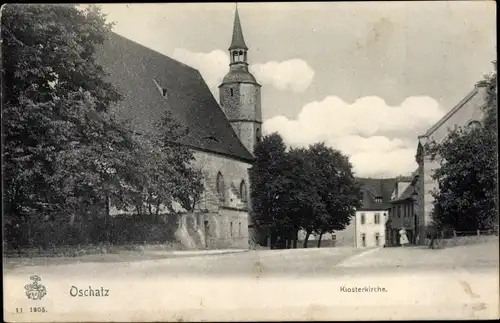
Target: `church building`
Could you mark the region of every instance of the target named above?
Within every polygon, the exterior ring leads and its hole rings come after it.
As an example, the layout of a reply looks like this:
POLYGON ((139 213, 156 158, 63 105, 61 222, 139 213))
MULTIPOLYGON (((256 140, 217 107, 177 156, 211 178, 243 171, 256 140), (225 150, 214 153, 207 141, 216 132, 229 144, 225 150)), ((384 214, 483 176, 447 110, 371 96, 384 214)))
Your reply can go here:
POLYGON ((426 150, 426 145, 432 142, 441 143, 447 136, 452 128, 459 126, 462 127, 474 127, 481 126, 483 121, 484 115, 483 108, 486 103, 487 91, 487 86, 483 81, 475 85, 474 89, 434 125, 426 131, 426 133, 418 137, 418 145, 416 159, 418 166, 418 180, 415 184, 417 220, 418 226, 418 244, 425 244, 428 226, 432 224, 432 214, 434 207, 434 198, 432 194, 433 190, 438 188, 438 182, 431 177, 435 170, 440 167, 441 158, 437 155, 434 159, 426 150))
POLYGON ((109 75, 109 81, 117 87, 123 96, 116 112, 119 116, 132 122, 135 131, 145 136, 155 131, 155 124, 167 109, 190 131, 180 143, 191 148, 196 159, 195 166, 203 172, 204 192, 195 212, 181 216, 176 234, 179 241, 188 248, 247 248, 253 233, 252 223, 249 214, 249 170, 253 161, 253 149, 261 134, 262 117, 261 108, 261 87, 248 69, 248 48, 244 39, 238 11, 236 8, 231 43, 229 49, 230 59, 229 70, 219 87, 220 106, 217 102, 198 70, 112 32, 106 43, 97 49, 97 59, 109 75))

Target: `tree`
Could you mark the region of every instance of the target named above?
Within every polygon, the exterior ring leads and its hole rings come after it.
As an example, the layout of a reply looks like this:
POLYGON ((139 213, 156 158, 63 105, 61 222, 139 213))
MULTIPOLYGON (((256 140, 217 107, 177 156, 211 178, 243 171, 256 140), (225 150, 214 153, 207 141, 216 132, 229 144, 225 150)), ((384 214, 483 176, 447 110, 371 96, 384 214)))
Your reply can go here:
MULTIPOLYGON (((71 226, 76 221, 98 222, 97 218, 104 219, 104 239, 109 240, 110 205, 122 209, 146 203, 151 214, 153 205, 164 204, 169 206, 172 200, 178 201, 191 211, 201 187, 198 174, 189 167, 194 158, 188 149, 173 143, 181 135, 176 133, 180 128, 168 114, 162 119, 155 137, 138 136, 126 122, 118 121, 113 110, 119 106, 121 97, 117 89, 105 80, 106 74, 95 58, 95 48, 104 44, 112 25, 105 22, 105 17, 95 5, 83 9, 72 5, 7 5, 2 7, 2 52, 3 146, 4 212, 11 241, 24 230, 13 230, 22 226, 41 228, 40 224, 49 221, 71 226), (134 203, 139 195, 142 203, 134 203)), ((33 240, 28 232, 28 244, 33 240)))
POLYGON ((488 86, 488 97, 484 110, 485 116, 482 126, 473 128, 459 127, 450 132, 442 143, 432 143, 428 148, 433 157, 442 159, 440 167, 432 177, 438 182, 438 189, 433 192, 435 198, 434 205, 433 219, 437 226, 450 228, 462 231, 498 228, 497 171, 498 152, 497 147, 497 119, 496 88, 496 62, 494 62, 495 72, 483 80, 488 86))
POLYGON ((280 198, 287 189, 284 175, 284 171, 286 163, 286 150, 287 148, 279 134, 275 133, 263 137, 261 141, 256 144, 254 151, 255 157, 255 161, 249 173, 250 179, 250 195, 252 203, 252 217, 255 225, 261 230, 271 231, 277 227, 278 221, 277 211, 279 213, 280 198))
POLYGON ((322 236, 326 233, 332 233, 337 230, 343 230, 350 222, 351 218, 355 215, 356 209, 360 207, 360 188, 352 172, 352 166, 349 161, 348 157, 343 155, 340 151, 328 147, 323 143, 317 143, 309 147, 308 152, 308 160, 312 165, 311 169, 315 187, 325 207, 325 212, 318 214, 315 227, 315 233, 319 234, 318 247, 320 247, 322 236))
MULTIPOLYGON (((111 119, 108 112, 111 105, 120 99, 120 95, 112 85, 104 81, 104 72, 94 59, 95 46, 103 42, 111 27, 97 8, 93 6, 81 11, 73 5, 7 5, 2 8, 2 64, 3 82, 2 95, 3 101, 4 179, 6 203, 5 214, 8 219, 24 221, 28 218, 71 214, 77 204, 83 204, 81 191, 96 183, 95 175, 107 173, 99 182, 103 190, 107 191, 113 177, 104 170, 104 158, 110 150, 120 151, 130 143, 130 135, 122 125, 111 119), (83 167, 82 174, 74 169, 86 156, 88 167, 83 167)), ((92 196, 100 200, 109 198, 108 194, 92 189, 92 196)))
POLYGON ((194 156, 190 148, 178 144, 179 140, 188 134, 188 129, 179 125, 170 111, 166 111, 161 119, 157 124, 157 131, 151 133, 146 136, 142 135, 137 138, 139 144, 134 151, 135 163, 131 163, 128 171, 130 175, 129 182, 133 184, 129 186, 122 192, 124 207, 133 206, 137 215, 143 215, 147 212, 152 219, 156 219, 162 208, 169 213, 176 212, 173 204, 178 204, 187 211, 193 211, 203 189, 200 172, 193 167, 194 156))

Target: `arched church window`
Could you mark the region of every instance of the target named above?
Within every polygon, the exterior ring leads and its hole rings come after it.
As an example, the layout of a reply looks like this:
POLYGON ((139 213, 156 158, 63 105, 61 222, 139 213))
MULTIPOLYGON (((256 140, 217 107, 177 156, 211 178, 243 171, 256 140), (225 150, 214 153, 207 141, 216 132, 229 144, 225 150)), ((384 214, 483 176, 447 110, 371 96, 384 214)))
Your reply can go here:
POLYGON ((256 141, 259 142, 260 142, 261 138, 260 128, 257 128, 256 131, 256 141))
POLYGON ((236 62, 237 61, 238 53, 239 52, 235 51, 233 53, 233 62, 236 62))
POLYGON ((233 88, 230 88, 230 95, 233 96, 234 92, 233 93, 233 88))
POLYGON ((480 127, 481 127, 481 123, 478 121, 474 120, 468 123, 468 128, 472 129, 476 129, 480 127))
POLYGON ((246 203, 247 201, 247 189, 246 184, 244 180, 242 180, 240 186, 240 192, 241 200, 246 203))
POLYGON ((220 202, 224 203, 225 201, 225 187, 223 175, 219 172, 217 175, 217 192, 219 199, 220 202))

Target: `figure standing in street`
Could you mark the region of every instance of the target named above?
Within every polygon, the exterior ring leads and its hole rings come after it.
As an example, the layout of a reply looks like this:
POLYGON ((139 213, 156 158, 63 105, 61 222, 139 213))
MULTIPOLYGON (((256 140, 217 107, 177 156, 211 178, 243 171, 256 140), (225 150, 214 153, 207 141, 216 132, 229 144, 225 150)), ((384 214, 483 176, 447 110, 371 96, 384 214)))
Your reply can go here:
POLYGON ((399 232, 400 236, 400 245, 404 247, 405 245, 409 243, 409 242, 406 231, 403 226, 399 232))

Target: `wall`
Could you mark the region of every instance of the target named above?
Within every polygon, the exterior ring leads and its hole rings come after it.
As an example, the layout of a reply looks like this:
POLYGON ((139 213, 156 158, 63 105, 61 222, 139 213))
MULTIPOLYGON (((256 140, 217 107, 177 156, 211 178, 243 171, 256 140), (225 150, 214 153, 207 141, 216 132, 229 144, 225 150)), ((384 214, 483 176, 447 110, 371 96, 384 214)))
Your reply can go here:
MULTIPOLYGON (((253 237, 253 233, 249 234, 248 227, 251 223, 251 221, 248 210, 250 206, 250 184, 248 171, 251 166, 251 164, 211 153, 197 151, 194 155, 196 160, 195 167, 201 170, 204 175, 205 189, 198 208, 201 211, 223 214, 232 217, 234 226, 243 221, 245 228, 246 243, 248 244, 248 239, 253 237), (226 194, 225 203, 220 204, 217 194, 217 175, 219 172, 223 175, 226 194), (239 196, 240 190, 240 185, 243 180, 245 182, 247 194, 246 198, 246 202, 239 196), (238 217, 233 217, 233 215, 237 213, 238 217), (240 218, 245 217, 244 221, 240 218)), ((220 223, 223 236, 230 236, 229 230, 231 221, 224 218, 220 223)))
MULTIPOLYGON (((457 126, 466 126, 472 121, 481 121, 484 116, 482 108, 486 101, 486 87, 482 86, 476 86, 474 90, 468 95, 454 108, 436 124, 434 131, 427 136, 420 136, 419 141, 422 146, 431 141, 442 142, 446 137, 450 130, 457 126)), ((433 210, 433 205, 434 199, 431 192, 437 188, 437 182, 432 179, 432 174, 440 165, 439 157, 433 160, 423 151, 423 155, 419 161, 419 187, 418 212, 420 227, 420 232, 424 232, 425 227, 432 223, 431 214, 433 210)), ((424 235, 421 235, 420 242, 423 243, 424 235)))
MULTIPOLYGON (((355 222, 355 218, 354 216, 348 226, 343 230, 332 233, 327 233, 323 234, 321 246, 351 247, 356 247, 355 240, 356 233, 355 230, 356 225, 355 222)), ((308 241, 310 242, 309 246, 312 247, 316 246, 319 235, 311 234, 308 241)), ((306 234, 304 230, 299 230, 297 237, 300 244, 304 239, 306 234)))
POLYGON ((256 137, 261 135, 262 112, 261 109, 261 92, 260 85, 252 83, 233 83, 222 85, 219 89, 220 100, 222 109, 226 115, 227 119, 231 122, 233 129, 241 141, 251 153, 256 143, 256 137), (231 97, 231 90, 234 92, 231 97))
POLYGON ((237 248, 248 249, 248 232, 247 213, 239 211, 222 209, 220 213, 189 213, 181 215, 178 228, 175 233, 176 239, 184 246, 189 249, 216 249, 237 248), (233 223, 232 232, 230 223, 233 223))
POLYGON ((388 211, 357 211, 355 219, 356 237, 356 247, 360 248, 367 247, 376 247, 377 245, 375 235, 377 232, 379 235, 379 246, 383 246, 385 241, 385 223, 388 217, 388 211), (380 221, 377 225, 375 222, 375 216, 376 212, 380 214, 380 221), (365 234, 366 238, 366 244, 367 245, 363 246, 362 241, 362 234, 365 234), (361 224, 361 219, 363 212, 365 215, 365 224, 361 224))
POLYGON ((260 85, 251 83, 234 83, 230 84, 225 84, 219 88, 219 92, 221 107, 230 121, 240 119, 253 120, 261 122, 262 121, 261 102, 261 94, 260 85), (231 97, 231 88, 233 90, 233 94, 231 97))
POLYGON ((226 192, 226 200, 224 206, 246 209, 249 205, 249 190, 250 184, 248 171, 251 166, 251 164, 226 157, 206 152, 194 151, 195 160, 194 167, 202 172, 204 176, 205 191, 199 206, 201 210, 208 210, 212 211, 218 209, 219 205, 217 194, 217 175, 219 172, 223 175, 226 192), (235 193, 239 193, 240 185, 243 180, 247 188, 247 203, 243 202, 235 193))

